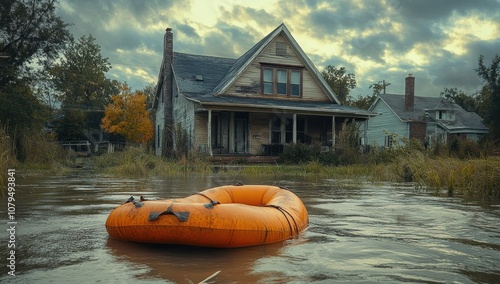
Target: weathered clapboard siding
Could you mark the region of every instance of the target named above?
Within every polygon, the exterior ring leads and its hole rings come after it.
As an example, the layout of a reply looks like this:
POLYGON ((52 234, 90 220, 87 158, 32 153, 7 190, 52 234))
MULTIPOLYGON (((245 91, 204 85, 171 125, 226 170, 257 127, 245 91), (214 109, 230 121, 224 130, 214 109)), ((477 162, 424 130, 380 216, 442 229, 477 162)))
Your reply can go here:
POLYGON ((164 110, 164 103, 159 103, 159 105, 156 111, 155 118, 155 154, 157 155, 161 155, 163 143, 163 132, 165 127, 164 110))
MULTIPOLYGON (((195 106, 193 102, 189 101, 183 96, 178 96, 177 86, 174 82, 173 97, 173 111, 174 121, 176 121, 176 125, 174 125, 174 129, 177 129, 178 124, 182 130, 186 131, 187 136, 192 138, 195 134, 195 106)), ((187 145, 191 150, 194 145, 193 144, 187 145)))
POLYGON ((208 151, 208 128, 207 124, 208 118, 208 113, 206 112, 195 113, 194 126, 194 150, 199 151, 208 151))
POLYGON ((380 146, 384 146, 386 140, 386 136, 390 134, 395 134, 401 137, 408 137, 409 134, 408 123, 402 122, 392 110, 388 107, 386 103, 381 100, 379 100, 372 110, 372 111, 379 114, 375 117, 369 119, 368 128, 367 134, 368 144, 373 145, 380 146))
POLYGON ((283 36, 277 36, 270 44, 247 68, 235 82, 228 89, 225 93, 226 95, 243 96, 249 96, 263 98, 279 98, 293 100, 331 101, 329 98, 314 79, 310 71, 305 68, 303 70, 302 87, 303 89, 302 98, 294 98, 281 96, 263 95, 261 88, 261 63, 300 67, 304 67, 304 64, 299 57, 288 43, 283 36), (285 42, 287 45, 287 56, 282 56, 276 55, 276 42, 285 42))
POLYGON ((250 118, 251 124, 251 129, 249 137, 250 141, 249 150, 250 154, 257 155, 262 154, 262 145, 270 143, 269 124, 271 115, 264 113, 252 113, 250 118))

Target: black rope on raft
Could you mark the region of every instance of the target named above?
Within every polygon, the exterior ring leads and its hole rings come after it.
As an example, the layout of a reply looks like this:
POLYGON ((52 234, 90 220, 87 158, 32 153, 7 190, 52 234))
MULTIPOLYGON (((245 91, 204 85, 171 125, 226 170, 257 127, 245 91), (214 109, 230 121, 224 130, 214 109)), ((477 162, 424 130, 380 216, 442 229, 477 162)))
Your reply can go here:
POLYGON ((208 199, 210 202, 206 204, 204 204, 204 207, 209 208, 207 209, 211 209, 215 206, 214 205, 220 204, 220 202, 212 199, 204 194, 202 193, 197 193, 195 194, 200 195, 208 199))
POLYGON ((293 229, 289 219, 288 218, 289 215, 290 217, 293 222, 295 226, 295 230, 297 234, 299 233, 299 229, 297 224, 293 216, 288 211, 277 205, 263 205, 266 207, 271 207, 279 210, 285 217, 289 226, 291 237, 293 234, 293 229))

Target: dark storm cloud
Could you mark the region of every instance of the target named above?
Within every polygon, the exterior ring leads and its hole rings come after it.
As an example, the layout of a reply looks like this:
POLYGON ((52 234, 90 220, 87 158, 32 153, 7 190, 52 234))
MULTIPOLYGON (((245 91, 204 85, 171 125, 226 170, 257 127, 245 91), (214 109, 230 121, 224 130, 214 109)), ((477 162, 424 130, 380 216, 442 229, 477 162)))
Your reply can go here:
POLYGON ((284 22, 307 54, 320 70, 327 65, 344 66, 348 71, 356 74, 359 88, 352 95, 372 93, 369 85, 385 79, 393 84, 388 88, 394 93, 404 93, 404 78, 411 72, 417 77, 418 89, 427 95, 437 95, 445 87, 459 87, 469 92, 478 86, 475 71, 479 55, 483 54, 488 63, 500 50, 499 36, 490 41, 477 39, 473 34, 466 37, 469 42, 457 42, 465 51, 453 53, 449 46, 445 51, 445 40, 451 37, 461 40, 460 34, 450 36, 450 26, 457 28, 456 17, 478 16, 484 20, 500 18, 500 0, 471 1, 467 0, 384 0, 362 1, 340 0, 335 1, 315 0, 284 0, 270 1, 260 9, 255 7, 247 7, 244 1, 226 4, 213 3, 217 15, 208 22, 191 16, 191 10, 197 7, 189 1, 159 0, 147 1, 125 0, 89 0, 81 1, 61 0, 60 16, 68 23, 74 24, 69 30, 77 37, 91 33, 102 48, 102 54, 117 66, 110 72, 120 81, 134 81, 137 86, 146 84, 144 77, 137 77, 131 73, 140 68, 148 72, 150 77, 157 77, 162 54, 165 28, 172 27, 174 34, 174 50, 180 52, 237 58, 280 24, 284 22), (322 46, 311 46, 309 40, 319 42, 322 46), (327 51, 329 45, 335 46, 336 50, 327 51))
POLYGON ((179 24, 175 27, 177 27, 178 31, 182 33, 187 37, 193 40, 199 41, 201 38, 196 31, 195 28, 191 27, 190 25, 184 24, 179 24))

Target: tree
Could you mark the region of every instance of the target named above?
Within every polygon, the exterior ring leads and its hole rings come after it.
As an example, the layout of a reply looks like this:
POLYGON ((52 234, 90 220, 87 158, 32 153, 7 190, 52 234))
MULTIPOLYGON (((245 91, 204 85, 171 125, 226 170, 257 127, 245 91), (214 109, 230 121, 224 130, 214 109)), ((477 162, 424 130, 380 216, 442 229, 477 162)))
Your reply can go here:
POLYGON ((23 80, 29 80, 32 76, 31 72, 34 67, 28 63, 36 63, 40 66, 47 67, 57 57, 60 51, 71 37, 66 24, 55 13, 57 0, 26 0, 22 1, 10 0, 4 0, 0 6, 0 61, 2 68, 2 72, 0 72, 0 86, 5 86, 14 81, 23 80))
POLYGON ((376 99, 376 95, 374 94, 366 96, 358 95, 358 98, 356 100, 350 99, 346 102, 348 105, 362 109, 367 110, 368 110, 375 100, 376 99))
POLYGON ((335 66, 329 65, 321 72, 321 74, 325 80, 332 89, 337 96, 341 103, 346 103, 348 100, 349 92, 356 87, 355 74, 351 73, 346 74, 346 70, 344 66, 337 69, 335 66))
POLYGON ((386 88, 392 83, 389 83, 384 80, 377 82, 369 86, 369 88, 373 89, 373 95, 384 94, 386 93, 386 88))
POLYGON ((105 73, 109 71, 112 67, 107 58, 102 58, 100 46, 95 42, 95 38, 90 35, 86 36, 84 35, 77 41, 73 41, 64 52, 61 62, 50 69, 54 86, 60 93, 59 99, 65 106, 72 107, 83 108, 102 107, 109 103, 110 96, 117 93, 116 83, 106 78, 105 73))
MULTIPOLYGON (((100 140, 100 127, 101 121, 104 115, 103 111, 104 107, 110 102, 110 97, 114 94, 118 93, 118 82, 107 79, 105 73, 111 69, 111 65, 108 60, 101 55, 101 49, 92 35, 84 36, 75 41, 71 41, 66 50, 65 50, 59 63, 50 68, 49 72, 54 89, 58 91, 58 99, 61 103, 61 110, 66 110, 83 111, 85 115, 84 122, 84 126, 87 133, 86 138, 92 140, 100 140), (94 133, 97 137, 92 137, 94 133)), ((75 120, 75 124, 67 122, 61 125, 79 125, 75 120)), ((67 133, 70 130, 58 129, 63 132, 59 134, 67 133)))
POLYGON ((7 125, 7 130, 16 151, 18 159, 23 160, 24 147, 21 138, 24 134, 40 132, 51 115, 50 108, 37 96, 36 87, 40 82, 46 80, 43 71, 52 64, 71 37, 66 24, 55 13, 57 0, 3 0, 0 6, 0 127, 7 125))
POLYGON ((57 134, 57 139, 60 141, 66 141, 85 140, 86 136, 84 131, 85 129, 85 113, 79 110, 66 109, 62 109, 57 120, 55 120, 54 127, 57 134))
POLYGON ((147 103, 148 107, 151 107, 153 103, 154 97, 155 99, 156 88, 156 84, 152 83, 151 83, 147 85, 141 90, 146 96, 147 98, 147 103))
POLYGON ((491 64, 488 68, 484 62, 484 56, 480 54, 478 65, 479 63, 479 68, 475 69, 480 78, 482 78, 485 83, 483 94, 489 94, 489 97, 483 99, 487 99, 487 108, 485 111, 484 117, 485 122, 489 127, 492 138, 496 139, 500 139, 500 111, 498 111, 500 108, 500 56, 496 55, 492 60, 491 64))
POLYGON ((121 135, 129 142, 146 144, 153 136, 153 126, 147 110, 146 100, 146 96, 142 91, 137 91, 134 93, 130 92, 130 88, 125 84, 119 86, 121 93, 111 97, 112 103, 111 103, 105 107, 105 115, 102 121, 101 127, 108 132, 121 135))
POLYGON ((457 104, 467 111, 472 112, 477 112, 478 110, 478 99, 471 95, 469 95, 463 91, 456 88, 443 88, 445 89, 441 92, 441 96, 457 104))

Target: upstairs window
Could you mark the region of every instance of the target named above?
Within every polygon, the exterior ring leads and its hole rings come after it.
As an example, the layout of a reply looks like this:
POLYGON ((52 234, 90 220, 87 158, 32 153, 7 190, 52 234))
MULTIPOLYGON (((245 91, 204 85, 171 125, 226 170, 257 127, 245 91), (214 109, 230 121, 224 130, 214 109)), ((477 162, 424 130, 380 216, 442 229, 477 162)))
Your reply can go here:
POLYGON ((302 69, 297 67, 271 66, 263 66, 261 70, 261 79, 262 93, 266 95, 287 96, 296 97, 300 97, 302 94, 302 69))
POLYGON ((301 72, 297 70, 291 70, 290 89, 290 94, 291 96, 295 96, 297 97, 301 95, 301 72))
POLYGON ((277 94, 280 95, 286 95, 287 93, 288 73, 286 69, 277 69, 277 94))
POLYGON ((453 111, 439 110, 436 114, 436 119, 441 120, 454 120, 455 118, 455 113, 453 111))
POLYGON ((274 81, 273 77, 273 69, 271 68, 264 68, 262 72, 263 72, 263 93, 266 94, 270 94, 272 95, 274 93, 273 88, 274 81))

